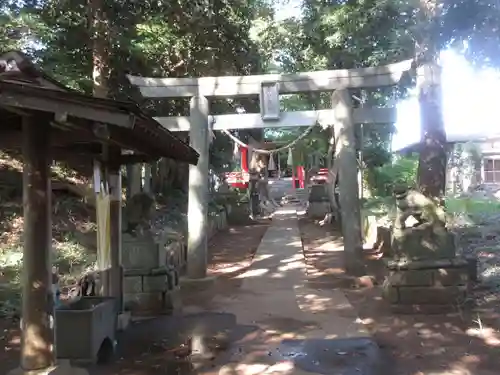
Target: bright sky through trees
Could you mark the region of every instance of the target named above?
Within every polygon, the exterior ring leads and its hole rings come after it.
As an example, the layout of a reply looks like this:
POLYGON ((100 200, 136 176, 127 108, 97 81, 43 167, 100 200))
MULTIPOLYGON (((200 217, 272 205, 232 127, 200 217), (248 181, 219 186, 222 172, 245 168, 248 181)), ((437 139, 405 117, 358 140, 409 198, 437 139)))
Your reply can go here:
MULTIPOLYGON (((500 85, 500 73, 492 70, 475 70, 461 55, 454 51, 450 50, 442 52, 443 77, 443 105, 445 128, 450 139, 457 137, 463 138, 468 135, 500 134, 500 104, 496 98, 498 89, 500 85)), ((417 97, 411 97, 397 105, 398 109, 398 121, 396 125, 398 130, 393 139, 393 149, 399 149, 420 140, 420 122, 417 97)), ((290 0, 276 6, 277 18, 282 19, 290 17, 300 17, 301 10, 300 6, 301 0, 290 0)))
MULTIPOLYGON (((451 50, 442 53, 443 76, 443 113, 446 131, 449 139, 456 137, 464 138, 468 135, 474 136, 479 135, 500 133, 499 123, 500 115, 500 107, 496 94, 500 84, 500 73, 492 70, 476 70, 459 54, 451 50)), ((417 98, 413 97, 398 104, 398 121, 396 125, 398 130, 393 141, 393 148, 398 149, 418 141, 420 137, 419 112, 417 98)))

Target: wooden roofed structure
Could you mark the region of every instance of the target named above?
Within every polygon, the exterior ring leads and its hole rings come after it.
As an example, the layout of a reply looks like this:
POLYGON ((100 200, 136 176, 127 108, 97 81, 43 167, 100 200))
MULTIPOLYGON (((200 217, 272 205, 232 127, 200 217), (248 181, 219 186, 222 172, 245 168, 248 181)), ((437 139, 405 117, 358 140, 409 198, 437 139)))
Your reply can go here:
POLYGON ((163 157, 197 165, 199 154, 139 109, 135 103, 96 98, 81 94, 64 86, 36 67, 26 56, 19 52, 9 52, 0 56, 0 149, 22 151, 24 167, 23 175, 23 199, 24 229, 22 313, 21 367, 22 373, 47 369, 55 364, 55 352, 54 325, 51 321, 54 310, 50 276, 51 264, 52 229, 51 180, 50 169, 53 159, 63 160, 77 157, 92 164, 96 161, 105 171, 101 178, 107 187, 104 193, 111 197, 108 201, 110 223, 106 230, 109 236, 108 267, 103 274, 107 284, 106 295, 122 300, 121 242, 121 198, 120 165, 154 160, 163 157))
POLYGON ((101 157, 103 144, 134 152, 121 155, 113 162, 124 164, 152 160, 165 157, 193 164, 197 163, 198 154, 152 118, 144 113, 136 103, 91 97, 72 90, 59 83, 40 70, 20 52, 10 52, 0 56, 0 115, 2 119, 0 127, 0 147, 5 148, 17 147, 21 144, 22 117, 36 115, 40 122, 47 120, 51 127, 51 144, 55 152, 54 156, 63 158, 68 152, 73 155, 79 153, 89 156, 101 157))

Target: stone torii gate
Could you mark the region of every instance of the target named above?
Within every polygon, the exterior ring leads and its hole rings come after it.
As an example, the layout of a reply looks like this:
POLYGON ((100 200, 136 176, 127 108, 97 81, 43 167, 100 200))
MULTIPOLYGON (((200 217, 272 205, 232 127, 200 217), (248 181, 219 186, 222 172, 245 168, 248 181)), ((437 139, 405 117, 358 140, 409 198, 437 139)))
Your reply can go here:
MULTIPOLYGON (((206 278, 207 250, 208 171, 209 167, 209 134, 211 130, 248 129, 282 127, 304 127, 318 123, 323 126, 334 125, 337 136, 336 158, 339 166, 339 188, 345 251, 359 253, 362 249, 362 237, 358 191, 357 160, 355 148, 354 124, 373 123, 396 123, 396 108, 353 108, 349 89, 379 88, 398 84, 404 73, 412 69, 412 60, 408 60, 383 67, 322 71, 294 74, 270 74, 246 76, 230 76, 191 78, 148 78, 128 75, 130 83, 138 87, 144 98, 190 98, 190 116, 166 117, 155 117, 157 121, 170 131, 189 131, 190 144, 200 155, 198 165, 189 165, 188 240, 188 277, 193 280, 206 278), (332 109, 280 112, 279 95, 303 92, 315 92, 332 91, 332 109), (253 96, 260 95, 260 113, 211 115, 208 98, 253 96)), ((356 272, 357 264, 346 264, 346 270, 356 272)), ((350 255, 346 260, 360 258, 350 255)))

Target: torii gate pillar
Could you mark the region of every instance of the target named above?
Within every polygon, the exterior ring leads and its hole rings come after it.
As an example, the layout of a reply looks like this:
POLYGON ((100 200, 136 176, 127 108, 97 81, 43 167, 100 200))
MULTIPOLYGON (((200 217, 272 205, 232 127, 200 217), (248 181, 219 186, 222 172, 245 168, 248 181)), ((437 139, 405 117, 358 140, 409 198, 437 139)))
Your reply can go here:
POLYGON ((209 103, 206 97, 200 96, 193 96, 190 101, 190 146, 200 154, 197 165, 189 165, 188 221, 188 232, 187 277, 190 279, 202 279, 206 277, 207 265, 207 247, 209 184, 208 178, 209 172, 209 103))
POLYGON ((342 89, 334 92, 332 96, 332 106, 335 111, 335 117, 334 124, 337 137, 335 155, 336 163, 339 163, 339 196, 341 215, 342 230, 344 243, 345 270, 352 275, 362 275, 364 269, 362 255, 363 246, 362 245, 361 224, 359 195, 356 152, 352 102, 351 97, 347 89, 342 89))

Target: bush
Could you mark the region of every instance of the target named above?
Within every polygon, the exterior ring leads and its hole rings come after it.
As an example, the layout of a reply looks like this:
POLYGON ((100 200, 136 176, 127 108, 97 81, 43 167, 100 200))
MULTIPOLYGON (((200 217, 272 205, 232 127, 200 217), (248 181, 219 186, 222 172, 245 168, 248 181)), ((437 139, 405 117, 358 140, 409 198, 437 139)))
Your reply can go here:
POLYGON ((401 183, 410 186, 415 186, 417 175, 418 159, 415 157, 395 157, 392 163, 389 163, 382 166, 369 169, 366 176, 366 182, 373 196, 384 197, 391 195, 395 183, 401 183))

